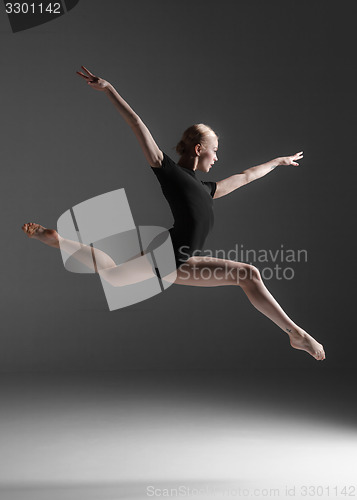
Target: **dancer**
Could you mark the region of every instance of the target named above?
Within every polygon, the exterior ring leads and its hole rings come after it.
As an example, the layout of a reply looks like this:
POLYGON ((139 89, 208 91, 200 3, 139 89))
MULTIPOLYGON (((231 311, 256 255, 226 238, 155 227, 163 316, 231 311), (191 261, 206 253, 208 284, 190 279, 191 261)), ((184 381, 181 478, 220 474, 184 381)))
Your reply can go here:
MULTIPOLYGON (((256 166, 217 182, 201 182, 196 176, 197 171, 208 172, 217 160, 218 136, 209 126, 201 124, 193 125, 186 130, 176 148, 180 158, 177 164, 163 152, 159 148, 148 129, 140 118, 109 82, 96 76, 82 65, 82 71, 76 72, 90 87, 107 95, 136 136, 148 163, 159 180, 164 195, 169 203, 174 219, 174 224, 170 231, 177 267, 176 284, 208 287, 230 285, 240 286, 254 307, 271 320, 289 336, 290 343, 293 348, 306 351, 317 360, 325 359, 324 347, 298 325, 293 322, 266 288, 256 267, 249 264, 223 259, 200 256, 205 240, 213 224, 213 200, 226 195, 242 186, 267 174, 279 166, 299 166, 298 162, 303 156, 303 151, 291 156, 279 157, 261 165, 256 166)), ((96 266, 106 273, 106 279, 116 286, 121 286, 154 276, 153 271, 148 262, 138 269, 131 266, 130 261, 118 267, 107 254, 95 249, 96 266)), ((22 228, 27 235, 55 248, 61 248, 71 253, 78 248, 82 249, 80 260, 93 268, 93 249, 64 239, 54 230, 45 228, 36 223, 26 223, 22 228)))

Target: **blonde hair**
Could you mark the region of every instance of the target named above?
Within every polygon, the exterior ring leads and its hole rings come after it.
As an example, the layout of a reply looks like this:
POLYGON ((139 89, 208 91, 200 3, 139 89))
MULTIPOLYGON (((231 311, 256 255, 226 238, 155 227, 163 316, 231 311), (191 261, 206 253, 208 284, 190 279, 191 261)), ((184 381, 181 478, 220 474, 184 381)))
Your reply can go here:
POLYGON ((202 123, 200 124, 195 124, 191 126, 185 130, 180 141, 176 147, 176 152, 181 156, 190 152, 198 143, 204 146, 206 137, 214 135, 218 137, 216 133, 208 126, 202 123))

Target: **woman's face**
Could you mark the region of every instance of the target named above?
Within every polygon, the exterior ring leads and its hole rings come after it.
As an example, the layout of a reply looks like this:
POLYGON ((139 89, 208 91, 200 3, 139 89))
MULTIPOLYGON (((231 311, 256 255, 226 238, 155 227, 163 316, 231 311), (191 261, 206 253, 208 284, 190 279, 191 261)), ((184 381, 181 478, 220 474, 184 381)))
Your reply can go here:
POLYGON ((197 169, 204 172, 208 172, 213 165, 218 159, 217 155, 218 145, 218 140, 217 136, 212 134, 206 137, 204 145, 199 149, 199 152, 197 169))

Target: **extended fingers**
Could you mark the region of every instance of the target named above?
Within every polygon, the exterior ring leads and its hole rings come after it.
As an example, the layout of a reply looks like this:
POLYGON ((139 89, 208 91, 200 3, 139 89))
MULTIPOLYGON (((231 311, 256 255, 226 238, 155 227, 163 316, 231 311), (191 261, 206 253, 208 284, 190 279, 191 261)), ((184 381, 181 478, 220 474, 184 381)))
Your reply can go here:
POLYGON ((76 73, 80 76, 86 80, 90 80, 90 77, 86 75, 85 75, 81 72, 77 71, 76 73))
POLYGON ((75 72, 89 83, 89 81, 92 81, 96 79, 95 75, 92 74, 86 67, 82 66, 81 67, 85 73, 84 73, 81 71, 79 71, 75 72))
POLYGON ((83 66, 80 67, 90 76, 90 77, 95 78, 95 74, 94 76, 88 69, 83 66))

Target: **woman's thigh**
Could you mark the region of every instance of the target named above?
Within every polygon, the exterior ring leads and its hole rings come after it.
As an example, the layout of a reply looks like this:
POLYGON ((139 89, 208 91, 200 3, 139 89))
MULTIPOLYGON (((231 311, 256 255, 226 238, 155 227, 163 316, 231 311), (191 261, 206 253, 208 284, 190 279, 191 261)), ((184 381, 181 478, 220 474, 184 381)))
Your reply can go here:
MULTIPOLYGON (((238 285, 242 286, 259 274, 256 268, 248 264, 222 259, 196 256, 198 257, 191 257, 174 272, 162 277, 163 280, 168 282, 182 285, 208 287, 234 285, 238 285)), ((152 278, 156 276, 156 272, 146 254, 128 261, 123 264, 106 269, 100 270, 100 276, 114 286, 122 286, 134 284, 152 278)))
POLYGON ((198 256, 190 258, 178 268, 175 283, 183 285, 208 287, 234 285, 241 285, 248 280, 252 278, 256 270, 252 265, 229 260, 209 257, 202 257, 198 256))

